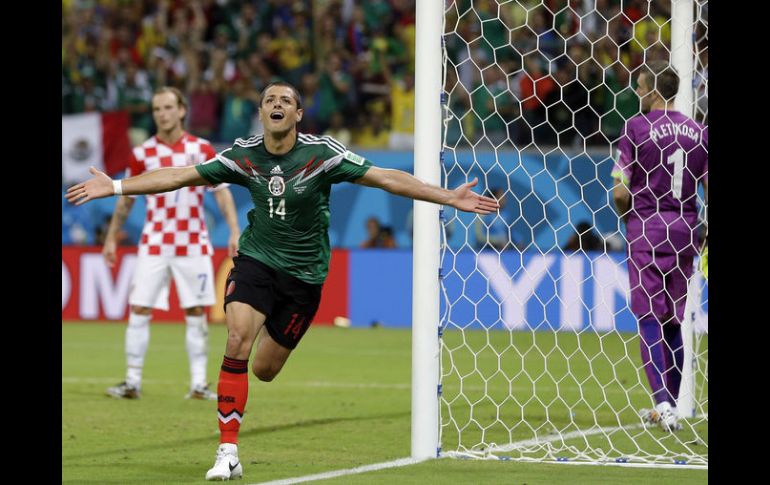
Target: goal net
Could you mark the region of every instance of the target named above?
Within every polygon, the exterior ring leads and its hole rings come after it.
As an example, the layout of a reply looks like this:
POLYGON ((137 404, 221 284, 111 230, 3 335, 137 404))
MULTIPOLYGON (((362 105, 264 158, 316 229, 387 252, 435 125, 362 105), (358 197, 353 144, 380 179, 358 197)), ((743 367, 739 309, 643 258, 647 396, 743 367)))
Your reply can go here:
POLYGON ((631 312, 625 229, 613 206, 611 173, 617 140, 626 120, 640 112, 635 80, 642 64, 655 59, 670 61, 675 48, 689 49, 691 65, 688 115, 707 123, 707 1, 691 2, 689 45, 671 45, 681 23, 672 22, 673 1, 560 0, 445 0, 444 5, 443 56, 443 113, 442 184, 452 188, 478 176, 478 189, 503 200, 498 215, 479 216, 446 209, 441 212, 439 444, 441 456, 544 461, 708 466, 708 364, 707 283, 697 269, 691 281, 686 315, 691 372, 679 392, 692 396, 692 409, 678 409, 683 428, 675 434, 645 423, 639 413, 655 406, 642 363, 637 321, 631 312))

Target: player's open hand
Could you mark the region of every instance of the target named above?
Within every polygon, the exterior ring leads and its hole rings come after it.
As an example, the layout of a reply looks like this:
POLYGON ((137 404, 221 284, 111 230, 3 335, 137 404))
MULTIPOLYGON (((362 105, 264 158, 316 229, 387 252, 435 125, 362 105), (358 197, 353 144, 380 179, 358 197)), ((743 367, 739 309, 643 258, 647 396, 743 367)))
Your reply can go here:
POLYGON ((472 191, 471 188, 477 185, 479 179, 475 178, 470 182, 466 183, 453 190, 454 195, 449 205, 466 212, 472 212, 485 215, 496 211, 499 207, 498 201, 493 198, 480 195, 472 191))
POLYGON ((113 267, 115 263, 116 259, 117 251, 117 244, 114 238, 107 238, 104 243, 102 254, 108 267, 113 267))
POLYGON ((114 195, 114 190, 111 178, 104 173, 91 166, 89 172, 94 175, 91 179, 77 184, 69 188, 65 195, 67 201, 76 205, 80 205, 90 200, 95 199, 102 198, 114 195))

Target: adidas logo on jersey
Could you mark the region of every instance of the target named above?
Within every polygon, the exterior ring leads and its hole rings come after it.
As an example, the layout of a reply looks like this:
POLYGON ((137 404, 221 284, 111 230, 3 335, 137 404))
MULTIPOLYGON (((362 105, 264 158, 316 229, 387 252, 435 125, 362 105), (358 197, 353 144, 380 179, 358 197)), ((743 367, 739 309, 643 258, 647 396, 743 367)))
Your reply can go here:
POLYGON ((279 165, 277 165, 269 172, 272 174, 282 175, 283 173, 279 165))

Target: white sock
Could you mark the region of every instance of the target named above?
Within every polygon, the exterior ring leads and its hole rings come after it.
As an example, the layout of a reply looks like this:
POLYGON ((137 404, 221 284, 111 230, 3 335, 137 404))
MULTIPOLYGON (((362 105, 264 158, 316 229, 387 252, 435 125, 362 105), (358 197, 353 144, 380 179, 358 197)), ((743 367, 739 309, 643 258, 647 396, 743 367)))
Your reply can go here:
POLYGON ((151 315, 142 315, 131 312, 129 318, 126 334, 125 347, 127 366, 126 383, 131 387, 141 388, 142 375, 142 371, 145 355, 148 347, 150 335, 149 323, 151 319, 151 315))
POLYGON ((671 405, 668 401, 664 401, 662 402, 657 404, 656 406, 656 410, 661 414, 667 410, 671 410, 671 405))
POLYGON ((208 350, 207 346, 208 328, 205 314, 200 316, 194 316, 186 315, 186 347, 188 354, 190 369, 190 375, 191 389, 198 387, 202 387, 207 385, 206 375, 207 369, 207 354, 208 350))
POLYGON ((219 449, 228 454, 233 455, 237 457, 238 453, 238 449, 236 444, 230 443, 222 443, 219 445, 219 449))

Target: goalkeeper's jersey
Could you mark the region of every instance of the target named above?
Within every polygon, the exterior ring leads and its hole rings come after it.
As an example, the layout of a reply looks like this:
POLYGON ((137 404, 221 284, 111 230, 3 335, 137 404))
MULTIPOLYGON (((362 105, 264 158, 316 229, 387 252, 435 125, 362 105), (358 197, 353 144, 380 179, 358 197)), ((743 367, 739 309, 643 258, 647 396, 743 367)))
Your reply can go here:
POLYGON ((242 185, 249 190, 254 207, 248 214, 248 224, 239 241, 239 253, 252 257, 275 269, 286 273, 312 284, 322 284, 326 278, 331 251, 328 234, 330 216, 329 201, 331 184, 355 180, 363 176, 372 165, 370 161, 349 151, 340 143, 328 136, 316 136, 299 133, 294 147, 284 155, 275 155, 268 152, 264 144, 262 135, 236 140, 233 146, 217 154, 215 158, 195 167, 201 176, 213 184, 227 182, 242 185))
POLYGON ((612 175, 627 184, 632 197, 632 205, 627 224, 627 239, 632 252, 639 251, 688 255, 695 255, 698 250, 698 184, 708 180, 708 128, 677 111, 654 110, 628 120, 618 142, 618 155, 612 175))

